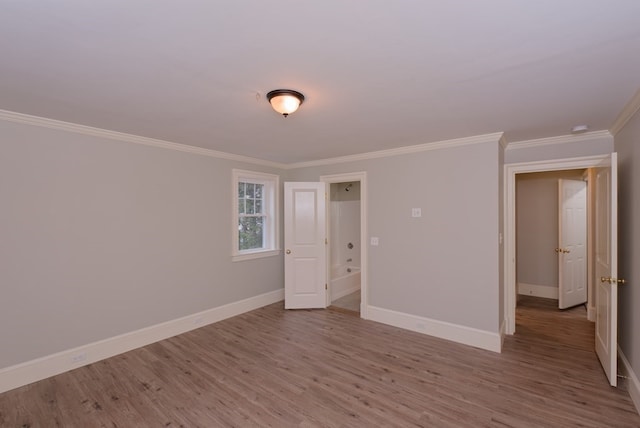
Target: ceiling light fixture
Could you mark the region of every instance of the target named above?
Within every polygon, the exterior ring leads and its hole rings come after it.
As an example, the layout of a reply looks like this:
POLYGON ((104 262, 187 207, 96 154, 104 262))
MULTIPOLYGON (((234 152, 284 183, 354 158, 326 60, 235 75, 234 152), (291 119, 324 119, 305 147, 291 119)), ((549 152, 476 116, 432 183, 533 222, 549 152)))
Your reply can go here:
POLYGON ((577 134, 587 132, 589 128, 587 125, 577 125, 573 127, 571 131, 573 134, 577 134))
POLYGON ((266 97, 274 110, 286 117, 291 113, 295 112, 303 102, 305 98, 303 94, 294 90, 284 89, 278 89, 269 92, 266 97))

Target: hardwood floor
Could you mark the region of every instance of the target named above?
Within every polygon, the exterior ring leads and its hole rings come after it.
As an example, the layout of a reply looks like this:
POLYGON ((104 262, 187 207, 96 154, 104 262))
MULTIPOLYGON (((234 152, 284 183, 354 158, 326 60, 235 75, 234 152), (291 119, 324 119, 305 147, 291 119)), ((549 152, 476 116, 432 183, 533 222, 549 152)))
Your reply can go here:
POLYGON ((376 426, 471 427, 640 427, 640 418, 626 392, 609 386, 592 349, 593 325, 574 310, 561 312, 538 300, 526 299, 518 310, 517 334, 506 338, 502 355, 363 320, 335 310, 308 310, 284 311, 278 303, 0 395, 0 427, 256 427, 372 427, 376 426))

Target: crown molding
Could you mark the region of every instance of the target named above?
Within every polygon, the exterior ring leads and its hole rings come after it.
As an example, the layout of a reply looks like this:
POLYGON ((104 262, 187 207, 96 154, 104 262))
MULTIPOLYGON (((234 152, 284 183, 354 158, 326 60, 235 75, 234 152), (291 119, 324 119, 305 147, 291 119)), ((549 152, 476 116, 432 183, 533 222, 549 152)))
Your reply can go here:
POLYGON ((609 132, 614 136, 624 128, 627 123, 640 109, 640 88, 635 94, 629 101, 621 111, 616 119, 609 128, 609 132))
POLYGON ((504 151, 505 149, 506 151, 506 147, 507 149, 509 143, 508 142, 505 137, 504 133, 503 133, 499 141, 500 145, 504 151))
POLYGON ((612 134, 607 130, 603 130, 601 131, 595 131, 582 134, 557 136, 545 138, 512 142, 508 143, 506 150, 514 150, 542 146, 563 144, 581 142, 598 139, 607 138, 612 138, 612 134))
POLYGON ((493 142, 499 142, 503 137, 503 132, 487 134, 477 136, 461 138, 409 146, 345 156, 304 162, 293 163, 286 165, 285 169, 292 169, 319 166, 341 163, 360 161, 415 153, 474 144, 493 142))
POLYGON ((30 125, 108 139, 119 141, 156 147, 223 159, 282 169, 285 169, 285 164, 239 155, 162 140, 145 137, 72 123, 14 112, 4 110, 0 110, 0 120, 30 125))

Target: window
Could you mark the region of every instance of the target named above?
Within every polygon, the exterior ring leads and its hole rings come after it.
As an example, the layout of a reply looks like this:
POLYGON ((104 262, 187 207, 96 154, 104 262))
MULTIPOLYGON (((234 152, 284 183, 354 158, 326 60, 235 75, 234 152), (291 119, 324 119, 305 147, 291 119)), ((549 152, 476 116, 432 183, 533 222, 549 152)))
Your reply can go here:
POLYGON ((279 177, 276 175, 233 169, 233 217, 233 250, 232 257, 234 261, 270 256, 279 254, 277 205, 279 182, 279 177))

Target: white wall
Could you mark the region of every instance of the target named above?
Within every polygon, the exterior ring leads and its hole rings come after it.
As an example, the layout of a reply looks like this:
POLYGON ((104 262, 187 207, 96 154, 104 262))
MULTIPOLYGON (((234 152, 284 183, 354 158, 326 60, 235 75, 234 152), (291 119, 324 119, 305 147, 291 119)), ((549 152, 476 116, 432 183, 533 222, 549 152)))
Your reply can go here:
POLYGON ((330 226, 331 266, 345 266, 349 264, 352 266, 361 266, 360 207, 360 182, 351 182, 347 183, 330 183, 330 226), (347 247, 350 242, 353 246, 351 249, 347 247), (351 262, 346 261, 351 258, 351 262))
MULTIPOLYGON (((535 296, 538 287, 553 287, 557 296, 558 278, 558 257, 554 250, 558 245, 559 216, 558 195, 558 179, 565 179, 582 180, 583 170, 572 170, 522 174, 516 175, 516 229, 517 283, 526 285, 535 296)), ((551 295, 539 295, 543 298, 551 295)))
POLYGON ((331 260, 332 266, 345 266, 349 265, 358 267, 361 265, 360 258, 361 250, 360 227, 360 201, 331 201, 331 238, 330 242, 331 248, 331 260))
POLYGON ((640 409, 640 385, 637 380, 640 372, 640 236, 640 112, 636 112, 628 123, 615 137, 615 147, 619 157, 619 226, 618 277, 626 279, 626 284, 619 287, 619 345, 635 374, 635 388, 629 388, 638 409, 640 409))
POLYGON ((299 181, 317 181, 321 175, 363 171, 367 172, 368 206, 368 235, 379 237, 379 246, 369 246, 368 304, 387 310, 494 333, 499 331, 500 254, 498 241, 501 215, 499 202, 502 191, 500 186, 501 166, 499 141, 494 141, 388 157, 325 165, 298 168, 288 172, 288 179, 299 181), (422 218, 411 218, 411 208, 422 208, 422 218))
POLYGON ((0 121, 0 284, 0 369, 30 360, 283 288, 283 262, 281 256, 231 263, 231 169, 235 167, 279 174, 272 168, 23 124, 0 121))

